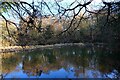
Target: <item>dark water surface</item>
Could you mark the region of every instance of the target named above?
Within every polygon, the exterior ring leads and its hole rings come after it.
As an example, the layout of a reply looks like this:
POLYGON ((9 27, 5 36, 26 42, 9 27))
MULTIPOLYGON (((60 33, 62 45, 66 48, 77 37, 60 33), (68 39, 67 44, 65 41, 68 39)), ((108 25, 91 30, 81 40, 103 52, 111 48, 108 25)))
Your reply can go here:
POLYGON ((1 54, 2 70, 2 74, 4 78, 120 78, 120 54, 119 52, 115 52, 108 49, 95 47, 89 47, 71 46, 66 46, 62 47, 49 49, 41 49, 30 52, 13 53, 9 53, 1 54))

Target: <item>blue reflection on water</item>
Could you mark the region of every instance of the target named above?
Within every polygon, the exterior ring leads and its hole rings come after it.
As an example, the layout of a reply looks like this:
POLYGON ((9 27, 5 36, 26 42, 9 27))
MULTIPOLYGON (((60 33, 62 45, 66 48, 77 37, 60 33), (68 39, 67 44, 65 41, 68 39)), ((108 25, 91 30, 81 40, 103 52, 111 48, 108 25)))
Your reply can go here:
MULTIPOLYGON (((16 68, 15 70, 9 73, 4 77, 7 78, 104 78, 102 77, 107 78, 106 76, 101 74, 100 71, 96 70, 85 69, 83 74, 83 72, 82 72, 77 76, 75 76, 74 67, 69 68, 69 71, 67 71, 63 68, 61 68, 57 70, 52 70, 47 73, 45 73, 43 72, 40 76, 36 76, 30 75, 30 76, 25 73, 24 72, 22 69, 22 64, 20 63, 16 68)), ((109 75, 108 73, 108 77, 113 78, 115 78, 115 74, 114 73, 110 73, 109 75)))
POLYGON ((83 70, 86 71, 84 73, 82 72, 77 76, 75 76, 75 71, 74 73, 75 69, 74 67, 70 67, 68 71, 67 71, 63 68, 61 68, 57 70, 52 70, 47 73, 44 73, 44 72, 39 76, 34 76, 30 75, 30 76, 25 73, 24 72, 22 69, 22 63, 19 63, 19 64, 14 71, 11 72, 6 75, 5 78, 96 78, 94 77, 98 78, 102 78, 102 74, 97 70, 93 70, 87 69, 83 70))

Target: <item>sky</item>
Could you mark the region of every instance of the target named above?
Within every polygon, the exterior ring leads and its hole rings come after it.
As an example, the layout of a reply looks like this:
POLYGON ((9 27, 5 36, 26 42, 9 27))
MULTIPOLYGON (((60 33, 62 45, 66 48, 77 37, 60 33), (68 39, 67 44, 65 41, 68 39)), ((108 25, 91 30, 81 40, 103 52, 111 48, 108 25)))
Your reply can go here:
MULTIPOLYGON (((90 6, 86 6, 90 9, 97 8, 99 8, 102 3, 101 4, 102 0, 93 0, 90 6)), ((70 5, 72 2, 76 1, 74 0, 55 0, 58 1, 58 2, 62 7, 67 8, 69 4, 70 5)), ((54 1, 54 0, 34 0, 35 2, 39 1, 43 1, 52 3, 53 5, 54 1)), ((32 3, 33 0, 21 0, 19 1, 23 1, 27 2, 32 3)), ((84 2, 82 1, 90 1, 88 0, 77 0, 78 1, 83 4, 84 2)), ((72 7, 76 6, 77 4, 74 3, 74 5, 72 7)), ((109 0, 109 1, 110 1, 111 0, 109 0)))
MULTIPOLYGON (((91 0, 55 0, 58 1, 62 6, 66 7, 66 5, 68 5, 75 1, 80 1, 78 2, 83 3, 83 1, 87 1, 86 2, 91 0)), ((102 4, 102 0, 93 0, 90 6, 88 7, 94 8, 96 8, 102 4), (92 6, 93 7, 91 7, 91 6, 92 6)), ((53 3, 55 1, 53 0, 34 0, 34 1, 38 2, 36 1, 42 1, 49 2, 53 3)), ((20 0, 21 1, 25 1, 31 3, 32 3, 33 0, 20 0)), ((120 0, 103 0, 107 2, 114 1, 120 1, 120 0)))
MULTIPOLYGON (((71 3, 76 0, 57 0, 56 1, 60 2, 71 3)), ((97 4, 103 1, 101 0, 93 0, 93 2, 95 2, 97 4)), ((108 2, 113 1, 120 1, 120 0, 103 0, 108 2)), ((32 2, 33 0, 20 0, 21 1, 32 2)), ((53 0, 44 0, 43 1, 50 2, 55 1, 53 0)), ((43 0, 35 0, 33 1, 41 1, 43 0)), ((77 0, 78 1, 84 1, 86 0, 77 0)), ((90 0, 88 0, 85 1, 89 1, 90 0)))
MULTIPOLYGON (((99 9, 100 5, 101 7, 102 1, 102 0, 93 0, 91 4, 86 7, 90 10, 94 10, 99 9)), ((59 4, 64 7, 68 7, 66 6, 68 5, 75 1, 75 0, 55 0, 58 1, 59 4)), ((48 2, 53 3, 54 3, 54 0, 34 0, 35 2, 40 1, 44 1, 50 3, 48 2)), ((33 0, 21 0, 19 1, 24 1, 30 3, 32 3, 33 0)), ((76 0, 78 1, 81 3, 83 3, 83 1, 90 1, 88 0, 76 0)), ((120 1, 120 0, 103 0, 105 1, 120 1)), ((75 3, 72 7, 76 6, 76 5, 75 3)), ((55 7, 54 4, 53 7, 55 7)), ((54 10, 53 9, 53 11, 54 11, 54 10)))

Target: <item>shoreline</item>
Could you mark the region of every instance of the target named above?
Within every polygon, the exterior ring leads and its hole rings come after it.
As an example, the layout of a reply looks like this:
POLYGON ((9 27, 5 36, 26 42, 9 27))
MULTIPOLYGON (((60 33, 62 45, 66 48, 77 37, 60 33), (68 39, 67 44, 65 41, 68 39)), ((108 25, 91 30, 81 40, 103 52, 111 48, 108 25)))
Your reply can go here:
MULTIPOLYGON (((4 47, 0 47, 0 53, 13 52, 26 51, 37 49, 42 49, 51 48, 65 46, 75 46, 73 45, 80 46, 92 46, 96 44, 90 43, 63 43, 65 44, 61 43, 61 44, 57 44, 45 45, 37 45, 23 46, 14 46, 4 47)), ((103 43, 99 43, 99 45, 103 45, 103 43)))

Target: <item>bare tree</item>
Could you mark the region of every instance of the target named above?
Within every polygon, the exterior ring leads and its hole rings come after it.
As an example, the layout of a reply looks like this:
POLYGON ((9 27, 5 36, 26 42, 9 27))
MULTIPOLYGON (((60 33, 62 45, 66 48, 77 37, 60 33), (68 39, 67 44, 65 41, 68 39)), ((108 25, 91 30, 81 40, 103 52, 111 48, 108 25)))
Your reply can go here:
MULTIPOLYGON (((42 26, 42 21, 43 17, 49 17, 47 16, 57 17, 58 21, 64 21, 63 23, 65 24, 67 21, 67 27, 64 29, 58 34, 55 36, 59 36, 66 32, 70 34, 70 35, 81 25, 82 21, 88 19, 88 20, 91 19, 90 15, 95 15, 102 14, 102 13, 104 9, 105 11, 106 9, 107 13, 103 13, 103 14, 107 14, 106 24, 105 25, 109 22, 109 18, 112 14, 112 11, 117 10, 119 13, 119 8, 115 6, 117 5, 118 7, 120 4, 120 2, 107 2, 104 0, 102 0, 103 5, 101 5, 100 9, 94 11, 89 9, 89 5, 91 5, 94 0, 85 0, 81 1, 79 0, 75 0, 71 3, 69 5, 63 6, 62 3, 65 0, 55 0, 52 2, 47 2, 43 0, 36 2, 33 0, 33 2, 31 3, 20 1, 22 2, 1 2, 1 9, 3 9, 6 11, 0 12, 0 16, 6 21, 6 27, 10 36, 12 35, 9 33, 9 29, 7 24, 8 22, 14 24, 19 32, 21 27, 14 22, 13 22, 6 17, 5 16, 3 12, 7 11, 6 13, 9 15, 13 14, 12 15, 13 18, 19 19, 27 25, 26 30, 31 27, 36 29, 40 34, 41 32, 41 27, 37 27, 39 26, 35 24, 38 24, 42 26)), ((113 17, 115 20, 114 16, 113 17)))

